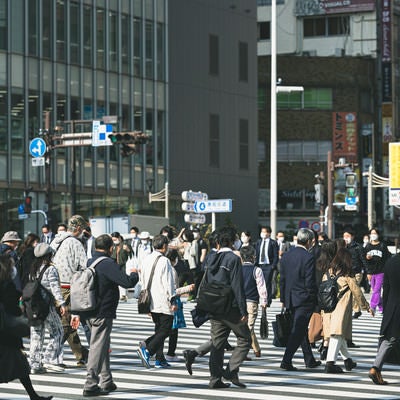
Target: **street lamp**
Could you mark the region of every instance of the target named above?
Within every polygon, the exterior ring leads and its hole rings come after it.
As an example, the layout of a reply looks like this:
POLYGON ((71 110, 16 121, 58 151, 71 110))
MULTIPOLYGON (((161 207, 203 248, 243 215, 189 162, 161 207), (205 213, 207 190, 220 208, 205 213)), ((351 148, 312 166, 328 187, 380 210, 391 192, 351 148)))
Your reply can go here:
POLYGON ((277 93, 281 92, 304 91, 304 88, 300 86, 283 86, 277 85, 276 60, 277 53, 276 48, 276 0, 272 0, 271 3, 271 113, 271 134, 270 169, 270 224, 272 232, 272 235, 276 235, 277 231, 277 152, 277 93))

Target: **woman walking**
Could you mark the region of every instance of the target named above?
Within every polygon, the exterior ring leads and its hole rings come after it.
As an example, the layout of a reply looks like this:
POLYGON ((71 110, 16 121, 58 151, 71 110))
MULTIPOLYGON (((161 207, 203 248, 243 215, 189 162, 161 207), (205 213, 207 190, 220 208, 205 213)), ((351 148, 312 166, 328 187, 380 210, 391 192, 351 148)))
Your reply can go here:
MULTIPOLYGON (((2 330, 0 332, 0 383, 7 383, 16 379, 19 379, 29 396, 30 400, 51 400, 53 396, 43 397, 36 393, 31 381, 29 374, 29 365, 27 360, 22 351, 22 339, 13 335, 13 332, 2 330)), ((17 272, 13 259, 7 255, 0 255, 0 306, 9 314, 13 316, 19 316, 22 312, 18 304, 21 294, 16 288, 13 279, 17 272)))
POLYGON ((366 310, 374 317, 374 312, 366 300, 352 273, 352 257, 350 251, 344 248, 339 248, 328 271, 332 278, 336 278, 339 290, 339 299, 336 308, 332 311, 330 320, 329 333, 330 336, 325 371, 327 373, 343 373, 342 367, 335 365, 339 351, 344 359, 345 370, 349 371, 356 367, 356 363, 352 359, 347 346, 347 340, 351 338, 352 322, 352 310, 353 296, 358 305, 364 310, 366 310))

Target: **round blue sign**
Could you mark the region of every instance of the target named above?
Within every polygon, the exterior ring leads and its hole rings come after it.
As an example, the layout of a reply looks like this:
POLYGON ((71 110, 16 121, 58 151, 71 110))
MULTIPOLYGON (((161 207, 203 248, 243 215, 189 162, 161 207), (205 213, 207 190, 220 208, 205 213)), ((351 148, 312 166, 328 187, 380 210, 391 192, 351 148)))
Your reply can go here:
POLYGON ((34 138, 30 143, 29 150, 32 157, 41 157, 45 154, 47 146, 44 140, 40 138, 34 138))

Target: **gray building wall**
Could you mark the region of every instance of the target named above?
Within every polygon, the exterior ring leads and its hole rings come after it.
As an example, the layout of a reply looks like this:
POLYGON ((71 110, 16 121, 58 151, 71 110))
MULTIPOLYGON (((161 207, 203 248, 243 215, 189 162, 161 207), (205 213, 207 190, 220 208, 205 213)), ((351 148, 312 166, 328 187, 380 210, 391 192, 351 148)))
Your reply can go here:
POLYGON ((257 70, 256 0, 231 1, 199 0, 194 1, 178 0, 170 0, 169 5, 169 107, 170 160, 169 181, 171 193, 178 194, 185 190, 202 191, 208 193, 210 199, 233 198, 233 212, 229 214, 221 214, 217 216, 218 227, 228 218, 240 229, 250 229, 255 235, 257 228, 257 190, 258 186, 257 153, 257 70), (219 114, 219 167, 210 167, 210 114, 219 114), (241 118, 248 121, 249 140, 248 145, 248 169, 239 169, 239 122, 241 118), (217 35, 219 44, 219 75, 209 74, 209 35, 217 35), (239 42, 248 44, 248 81, 239 81, 239 42))

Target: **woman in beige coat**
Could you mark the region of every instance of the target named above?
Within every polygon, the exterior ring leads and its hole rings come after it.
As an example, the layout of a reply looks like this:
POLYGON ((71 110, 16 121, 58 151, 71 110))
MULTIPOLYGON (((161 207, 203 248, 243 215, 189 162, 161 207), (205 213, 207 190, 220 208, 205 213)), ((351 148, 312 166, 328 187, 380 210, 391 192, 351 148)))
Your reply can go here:
POLYGON ((344 359, 345 370, 349 371, 356 367, 356 363, 352 360, 348 351, 346 340, 351 338, 352 324, 352 309, 353 297, 356 302, 363 310, 367 310, 373 317, 374 313, 366 300, 352 273, 352 256, 348 249, 342 248, 337 251, 336 255, 332 262, 329 270, 330 276, 338 277, 337 281, 339 289, 339 300, 335 310, 331 313, 329 327, 330 336, 325 373, 343 373, 343 369, 335 364, 337 359, 339 351, 344 359))

